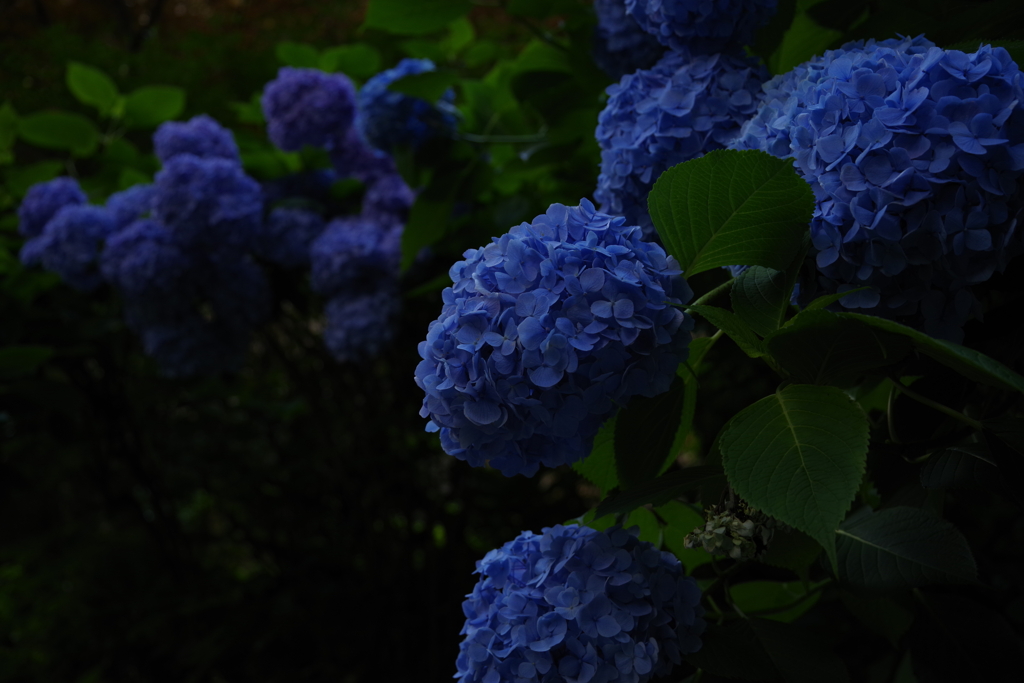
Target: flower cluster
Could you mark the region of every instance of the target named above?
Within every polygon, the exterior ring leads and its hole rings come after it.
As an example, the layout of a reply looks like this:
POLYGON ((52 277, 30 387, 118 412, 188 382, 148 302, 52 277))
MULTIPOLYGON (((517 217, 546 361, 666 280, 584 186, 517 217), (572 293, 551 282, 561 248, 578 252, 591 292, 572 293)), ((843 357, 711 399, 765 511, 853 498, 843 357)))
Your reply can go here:
POLYGON ((727 556, 736 560, 756 559, 766 552, 774 535, 777 524, 776 520, 749 506, 744 500, 737 505, 727 503, 721 506, 710 505, 705 511, 706 521, 704 525, 693 530, 683 541, 687 549, 702 548, 710 554, 727 556))
POLYGON ((844 297, 840 304, 911 323, 938 337, 956 340, 976 303, 969 286, 986 280, 1020 249, 1020 238, 1015 235, 1024 159, 1024 77, 1005 49, 984 46, 972 54, 938 48, 921 38, 846 44, 765 85, 768 94, 758 114, 746 127, 736 147, 761 149, 781 157, 791 157, 816 194, 816 208, 811 230, 818 277, 804 288, 806 296, 868 288, 844 297))
POLYGON ((711 54, 750 43, 756 30, 773 16, 777 8, 777 0, 625 0, 626 10, 644 30, 655 36, 663 44, 673 49, 705 54, 711 54))
POLYGON ((674 556, 636 538, 633 534, 616 526, 601 533, 585 526, 543 528, 540 536, 528 531, 478 561, 476 571, 482 577, 462 606, 467 617, 455 677, 465 683, 515 681, 553 683, 644 683, 654 676, 666 676, 684 655, 699 651, 705 625, 697 582, 683 575, 681 564, 674 556))
POLYGON ((640 227, 626 225, 624 219, 600 213, 585 198, 577 208, 555 204, 531 223, 523 223, 483 248, 470 250, 449 271, 454 284, 443 292, 444 306, 439 318, 430 324, 426 341, 419 344, 422 361, 416 369, 416 382, 427 394, 420 414, 429 418, 428 431, 439 430, 444 451, 479 467, 487 462, 507 475, 533 475, 541 464, 552 467, 585 458, 601 424, 633 395, 653 396, 668 389, 678 364, 687 357, 692 320, 673 304, 685 303, 692 295, 675 262, 660 246, 643 241, 640 227))
POLYGON ((672 166, 727 146, 739 135, 741 127, 756 111, 766 73, 755 61, 738 54, 718 54, 707 56, 693 56, 680 52, 668 52, 654 68, 629 75, 608 88, 609 100, 599 119, 596 136, 602 150, 601 170, 595 195, 603 211, 625 217, 628 223, 641 225, 648 234, 654 230, 647 208, 647 196, 659 175, 672 166))
POLYGON ((389 90, 391 84, 406 77, 434 71, 436 67, 431 60, 406 58, 393 68, 382 72, 367 81, 359 92, 359 103, 361 111, 358 124, 365 138, 376 148, 389 152, 398 146, 417 147, 433 137, 450 136, 455 129, 457 122, 456 111, 453 106, 454 91, 449 90, 435 103, 389 90))
POLYGON ((594 37, 593 56, 598 66, 614 80, 618 80, 626 74, 653 66, 664 51, 664 47, 650 34, 640 28, 634 19, 627 14, 624 0, 594 0, 594 10, 597 16, 597 25, 594 37))
POLYGON ((296 151, 307 145, 314 147, 327 148, 350 127, 356 117, 356 91, 350 80, 342 74, 328 74, 320 70, 285 67, 280 69, 277 78, 266 85, 261 102, 266 119, 268 136, 275 145, 284 151, 296 151))
POLYGON ((237 162, 240 161, 239 151, 232 134, 207 115, 199 115, 187 122, 167 122, 160 126, 153 136, 154 153, 164 163, 175 156, 186 153, 201 158, 219 158, 237 162))

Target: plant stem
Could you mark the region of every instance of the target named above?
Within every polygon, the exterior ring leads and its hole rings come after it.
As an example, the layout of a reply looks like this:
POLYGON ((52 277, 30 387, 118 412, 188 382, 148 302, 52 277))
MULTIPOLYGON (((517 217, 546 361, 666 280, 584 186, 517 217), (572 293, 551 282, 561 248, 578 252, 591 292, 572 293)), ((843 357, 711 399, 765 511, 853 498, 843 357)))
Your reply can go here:
POLYGON ((978 431, 983 431, 983 426, 980 422, 968 417, 962 413, 930 399, 915 392, 901 383, 897 377, 889 377, 893 384, 900 392, 917 401, 969 426, 978 431))
POLYGON ((712 300, 720 294, 730 289, 736 279, 731 278, 703 295, 689 305, 690 306, 702 305, 712 300))

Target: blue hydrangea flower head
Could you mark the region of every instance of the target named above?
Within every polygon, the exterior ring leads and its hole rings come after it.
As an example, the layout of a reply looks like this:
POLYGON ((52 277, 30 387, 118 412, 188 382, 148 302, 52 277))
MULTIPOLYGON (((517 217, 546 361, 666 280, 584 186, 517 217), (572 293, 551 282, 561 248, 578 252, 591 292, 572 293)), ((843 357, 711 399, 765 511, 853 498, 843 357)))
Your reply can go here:
POLYGON ((79 205, 87 203, 87 197, 75 179, 68 177, 59 177, 51 180, 33 185, 28 191, 18 209, 19 223, 19 233, 29 239, 37 237, 42 233, 45 226, 57 212, 67 206, 79 205))
POLYGON ((334 358, 343 363, 375 356, 394 336, 394 318, 399 310, 400 296, 393 282, 385 281, 374 291, 363 293, 342 293, 328 300, 325 309, 326 318, 324 333, 325 344, 334 358))
POLYGON ((1005 50, 983 46, 973 54, 940 49, 921 37, 848 44, 798 68, 794 75, 779 77, 765 86, 769 93, 760 112, 749 124, 735 146, 762 150, 793 161, 814 191, 817 202, 811 232, 817 276, 806 283, 801 297, 866 288, 841 299, 841 305, 909 323, 941 338, 959 340, 963 324, 977 305, 969 286, 984 281, 1022 249, 1016 219, 1022 209, 1021 188, 1024 173, 1024 76, 1005 50))
POLYGON ((360 113, 357 124, 371 145, 381 150, 389 152, 398 146, 416 147, 432 138, 450 136, 455 130, 457 123, 456 111, 453 106, 454 91, 448 90, 437 103, 433 103, 389 90, 388 85, 408 76, 434 71, 436 67, 431 60, 406 58, 394 67, 377 74, 367 81, 359 92, 360 113))
POLYGON ((139 219, 148 216, 152 208, 156 188, 151 184, 139 184, 122 191, 114 193, 108 197, 105 207, 111 214, 115 222, 116 229, 120 230, 139 219))
POLYGON ((392 173, 380 177, 367 187, 363 198, 362 217, 381 225, 390 225, 397 226, 402 225, 407 221, 410 210, 415 199, 415 194, 398 173, 392 173))
POLYGON ((593 55, 598 66, 614 80, 620 80, 625 74, 652 67, 658 60, 665 50, 655 37, 640 28, 636 21, 626 13, 625 0, 595 0, 593 7, 597 17, 597 24, 594 37, 593 55))
POLYGON ((692 295, 676 264, 659 245, 643 241, 641 228, 598 211, 585 198, 577 208, 555 204, 530 223, 523 223, 483 248, 470 250, 449 270, 454 284, 443 292, 444 307, 418 348, 422 359, 415 372, 416 383, 427 393, 420 414, 429 418, 428 431, 439 431, 443 450, 478 467, 489 463, 507 475, 533 475, 541 465, 554 466, 576 462, 587 455, 600 425, 633 395, 652 396, 668 390, 678 364, 687 357, 692 319, 672 304, 686 303, 692 295))
POLYGON ((310 250, 311 284, 314 291, 326 296, 334 296, 346 290, 357 290, 364 286, 374 290, 379 282, 390 280, 397 275, 400 256, 401 231, 391 226, 379 224, 361 217, 333 219, 313 242, 310 250))
POLYGON ((675 50, 688 50, 696 53, 711 54, 749 44, 753 39, 755 31, 769 20, 777 11, 777 0, 625 0, 627 12, 635 19, 642 29, 653 35, 663 44, 675 50))
POLYGON ((88 205, 73 205, 60 210, 46 225, 42 234, 27 243, 21 255, 22 259, 27 265, 39 262, 47 269, 58 274, 70 286, 83 291, 95 290, 102 282, 99 267, 99 257, 105 241, 116 227, 112 216, 105 208, 88 205))
POLYGON ((527 531, 484 557, 475 567, 480 579, 462 606, 466 617, 455 677, 463 683, 510 683, 524 681, 551 683, 645 683, 655 677, 668 676, 684 655, 699 651, 705 626, 700 589, 692 578, 685 576, 678 558, 636 538, 636 531, 613 527, 601 532, 588 527, 556 525, 537 534, 527 531))
POLYGON ((744 122, 756 111, 766 73, 755 61, 739 54, 690 55, 682 52, 668 52, 653 68, 628 75, 608 88, 609 100, 599 116, 596 137, 602 150, 601 169, 595 194, 603 212, 626 217, 628 224, 638 224, 649 234, 654 230, 647 209, 647 197, 658 176, 670 167, 726 146, 734 140, 744 122))
POLYGON ((114 287, 126 302, 138 303, 141 310, 151 307, 154 313, 165 307, 162 304, 188 291, 189 282, 196 281, 199 261, 197 256, 179 244, 174 233, 154 219, 143 219, 134 222, 110 236, 101 255, 100 266, 104 279, 114 287))
POLYGON ((354 126, 336 140, 329 153, 332 165, 338 174, 343 178, 354 177, 367 185, 382 177, 397 174, 397 168, 393 159, 390 155, 370 145, 358 127, 354 126))
POLYGON ((353 123, 356 113, 356 91, 351 81, 342 74, 329 74, 315 69, 284 67, 279 70, 277 78, 266 85, 261 101, 267 124, 268 137, 279 148, 286 151, 296 151, 307 145, 315 147, 326 148, 353 123))
POLYGON ((247 246, 262 220, 263 200, 260 185, 244 173, 239 163, 218 158, 202 158, 186 153, 173 156, 155 176, 155 192, 152 205, 152 215, 170 229, 177 233, 182 244, 194 247, 221 248, 247 246))
POLYGON ((310 259, 310 246, 314 239, 322 233, 326 225, 324 220, 318 213, 300 208, 281 207, 272 210, 262 225, 251 247, 255 254, 273 263, 292 268, 307 265, 310 259))
POLYGON ((221 158, 240 163, 240 155, 232 133, 210 116, 203 114, 197 116, 186 122, 167 121, 159 126, 153 136, 154 153, 164 163, 179 154, 189 154, 202 158, 221 158))

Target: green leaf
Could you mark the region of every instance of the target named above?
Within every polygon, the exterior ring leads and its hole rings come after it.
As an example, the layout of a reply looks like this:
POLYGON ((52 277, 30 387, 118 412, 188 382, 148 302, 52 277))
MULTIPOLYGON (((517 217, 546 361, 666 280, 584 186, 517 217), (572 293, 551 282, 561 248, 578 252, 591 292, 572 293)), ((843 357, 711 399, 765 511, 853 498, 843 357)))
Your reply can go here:
POLYGON ((475 30, 472 23, 465 16, 457 18, 449 27, 449 31, 448 35, 441 43, 441 47, 445 52, 449 60, 454 60, 462 50, 472 44, 476 36, 475 30))
POLYGON ((792 285, 786 272, 753 265, 740 275, 732 286, 730 294, 733 311, 752 331, 763 337, 778 329, 781 325, 789 308, 789 301, 792 289, 792 285))
POLYGON ((826 311, 804 311, 797 315, 790 324, 767 337, 763 345, 794 382, 809 384, 836 384, 847 387, 860 375, 871 370, 895 364, 907 356, 913 348, 911 342, 905 337, 880 330, 826 311))
POLYGON ((99 145, 100 133, 92 121, 78 114, 55 111, 37 113, 22 117, 18 121, 18 134, 25 141, 36 146, 50 149, 71 151, 75 156, 86 157, 94 153, 99 145))
POLYGON ((806 597, 826 582, 811 584, 798 581, 789 582, 769 581, 752 581, 747 583, 735 584, 730 587, 729 593, 733 603, 748 617, 760 612, 766 612, 757 616, 767 619, 789 623, 796 619, 816 604, 821 596, 820 591, 806 597))
POLYGON ((626 490, 653 479, 660 474, 666 463, 674 458, 671 448, 679 425, 682 412, 685 387, 683 380, 676 376, 668 392, 654 397, 634 396, 625 409, 619 411, 616 420, 614 437, 616 470, 622 486, 626 490))
POLYGON ((919 474, 921 486, 927 489, 942 488, 959 488, 970 485, 993 486, 999 481, 999 473, 989 453, 981 445, 968 444, 948 448, 930 455, 919 474))
MULTIPOLYGON (((15 110, 8 100, 0 108, 0 156, 8 154, 17 136, 18 116, 15 110)), ((10 161, 14 161, 12 156, 10 161)))
POLYGON ((450 215, 452 208, 452 202, 448 201, 430 200, 421 194, 411 209, 409 219, 403 231, 401 248, 402 254, 401 270, 406 271, 423 247, 434 244, 442 238, 447 230, 450 215))
POLYGON ((755 636, 781 674, 785 683, 845 683, 849 681, 849 674, 841 659, 831 651, 829 645, 820 634, 794 625, 765 619, 750 619, 750 624, 755 636))
MULTIPOLYGON (((616 468, 614 440, 616 417, 612 417, 604 423, 595 438, 591 452, 584 460, 575 462, 572 466, 574 470, 596 486, 605 494, 619 485, 616 468)), ((447 284, 452 283, 446 273, 447 284)))
POLYGON ((313 47, 307 44, 288 41, 279 42, 275 47, 275 54, 279 62, 287 66, 299 68, 318 68, 320 63, 320 56, 317 50, 313 47))
POLYGON ((912 612, 891 598, 881 597, 868 597, 843 590, 840 594, 840 598, 846 608, 872 632, 885 637, 894 647, 899 645, 899 641, 910 627, 914 617, 912 612))
POLYGON ((0 349, 0 378, 7 379, 25 376, 30 374, 52 356, 54 350, 48 347, 34 346, 7 346, 0 349))
POLYGON ((141 128, 152 128, 166 121, 174 119, 184 111, 186 99, 186 93, 182 88, 171 86, 145 86, 137 89, 127 96, 125 103, 125 122, 130 126, 141 128))
POLYGON ((364 43, 355 43, 326 49, 321 53, 318 64, 319 68, 327 72, 341 72, 351 77, 365 80, 378 73, 381 69, 382 60, 379 51, 372 46, 364 43))
POLYGON ((374 28, 398 35, 423 35, 442 29, 459 17, 467 13, 471 5, 470 0, 417 0, 413 3, 406 0, 371 0, 367 9, 365 22, 362 28, 374 28))
POLYGON ((826 308, 834 303, 851 294, 869 289, 871 287, 862 287, 839 293, 829 295, 825 295, 817 298, 804 307, 803 311, 821 310, 826 308))
POLYGON ((648 503, 658 506, 666 503, 683 493, 716 481, 725 481, 721 468, 710 466, 695 466, 671 472, 636 486, 628 491, 616 493, 605 500, 598 506, 596 516, 600 517, 606 515, 630 511, 648 503))
POLYGON ((760 341, 754 333, 741 318, 731 311, 707 305, 690 305, 687 310, 700 315, 720 329, 737 343, 737 344, 749 357, 756 358, 764 355, 764 350, 760 341))
POLYGON ((842 317, 857 320, 882 330, 910 338, 917 350, 970 379, 1003 389, 1024 393, 1024 378, 997 361, 977 351, 951 342, 937 340, 921 332, 895 322, 872 316, 853 313, 837 313, 842 317))
POLYGON ((23 196, 32 185, 52 179, 62 172, 64 165, 58 161, 44 161, 26 166, 18 166, 7 169, 5 173, 6 185, 17 198, 23 196))
POLYGON ((853 515, 836 530, 840 578, 852 584, 877 589, 891 589, 953 583, 970 583, 976 580, 976 566, 966 539, 948 522, 927 511, 911 507, 892 507, 873 512, 853 515))
POLYGON ((835 567, 835 530, 854 499, 865 470, 869 425, 861 408, 839 389, 806 385, 791 385, 748 407, 733 417, 721 439, 723 465, 729 481, 738 495, 759 510, 810 535, 824 547, 835 567))
POLYGON ((759 265, 782 271, 790 264, 803 243, 814 208, 814 199, 809 185, 796 173, 790 160, 781 160, 759 151, 716 150, 700 158, 680 164, 668 170, 659 177, 648 198, 651 217, 668 250, 679 262, 688 277, 705 270, 727 265, 759 265))
POLYGON ((699 527, 703 527, 705 523, 704 515, 693 506, 672 500, 657 508, 653 511, 666 522, 666 526, 662 529, 664 545, 670 551, 682 562, 686 569, 687 573, 691 573, 695 568, 712 562, 712 556, 702 548, 689 549, 685 547, 684 542, 687 535, 699 527))
POLYGON ((822 552, 822 547, 819 543, 802 532, 791 528, 776 530, 765 554, 759 560, 766 564, 791 570, 799 575, 804 576, 822 552))
POLYGON ((460 80, 458 75, 450 71, 432 71, 408 76, 395 81, 388 86, 389 90, 425 100, 430 103, 434 103, 442 97, 447 90, 460 80))
POLYGON ((536 71, 546 71, 573 74, 573 69, 569 63, 567 53, 548 43, 540 40, 533 40, 524 47, 513 64, 514 72, 521 73, 536 71))
POLYGON ((107 115, 112 110, 120 96, 117 86, 107 74, 96 68, 77 62, 72 61, 68 63, 66 74, 66 83, 69 89, 78 101, 96 108, 101 115, 107 115))

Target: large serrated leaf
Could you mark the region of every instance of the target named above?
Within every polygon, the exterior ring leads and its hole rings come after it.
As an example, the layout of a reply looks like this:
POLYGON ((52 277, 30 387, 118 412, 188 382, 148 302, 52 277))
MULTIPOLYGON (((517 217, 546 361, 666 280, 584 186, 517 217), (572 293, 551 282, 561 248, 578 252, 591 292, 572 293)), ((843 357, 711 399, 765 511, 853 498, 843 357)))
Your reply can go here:
POLYGON ((865 469, 869 424, 861 408, 838 388, 805 385, 792 385, 753 404, 733 417, 720 442, 725 472, 736 493, 754 507, 808 534, 823 546, 835 568, 835 531, 856 495, 865 469))
POLYGON ((741 318, 731 311, 708 305, 690 305, 687 310, 702 316, 721 330, 732 339, 749 357, 756 358, 765 354, 760 340, 741 318))
POLYGON ((471 5, 470 0, 419 0, 412 2, 405 0, 371 0, 367 8, 364 28, 374 28, 398 35, 423 35, 442 29, 469 10, 471 5))
POLYGON ((905 336, 910 339, 917 350, 970 379, 1003 389, 1024 393, 1024 378, 997 361, 975 350, 951 342, 934 339, 926 334, 895 322, 872 316, 853 313, 836 313, 842 317, 857 320, 884 331, 905 336))
POLYGON ((694 466, 668 473, 623 492, 610 496, 599 505, 596 512, 596 517, 630 511, 648 503, 658 506, 664 504, 683 493, 717 481, 724 481, 725 477, 721 468, 716 466, 694 466))
POLYGON ((682 416, 685 387, 682 378, 676 376, 668 392, 652 397, 636 396, 631 399, 627 407, 619 412, 616 419, 614 442, 617 474, 623 488, 628 489, 655 478, 662 470, 666 461, 675 455, 670 452, 682 416))
POLYGON ((906 337, 880 330, 826 311, 804 311, 794 318, 788 326, 773 333, 765 339, 764 346, 780 367, 786 371, 794 382, 812 384, 847 384, 865 372, 897 363, 910 353, 913 344, 906 337))
POLYGON ((753 265, 738 277, 730 292, 733 311, 744 321, 751 330, 763 337, 777 330, 781 325, 788 307, 792 287, 786 272, 753 265))
POLYGON ((875 589, 891 589, 940 584, 973 582, 976 578, 976 565, 965 538, 948 522, 925 510, 909 507, 891 507, 867 514, 858 514, 843 523, 837 531, 837 551, 841 578, 849 583, 875 589))
POLYGON ((798 176, 789 160, 781 160, 759 151, 716 150, 698 159, 679 164, 659 176, 648 198, 651 217, 670 254, 676 258, 688 276, 716 267, 732 265, 759 265, 783 271, 790 263, 803 242, 815 206, 809 184, 798 176))

